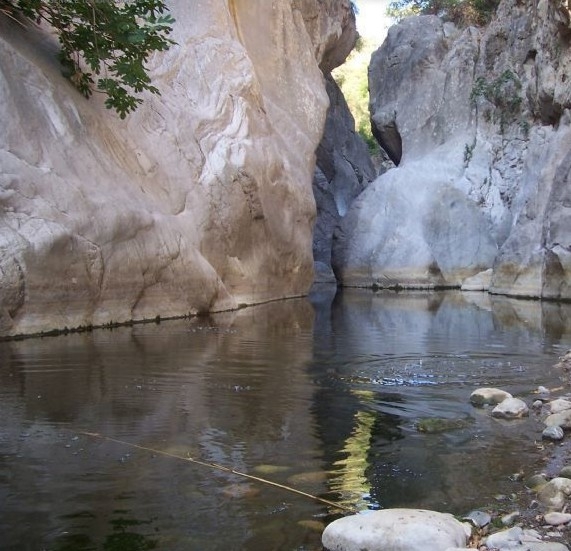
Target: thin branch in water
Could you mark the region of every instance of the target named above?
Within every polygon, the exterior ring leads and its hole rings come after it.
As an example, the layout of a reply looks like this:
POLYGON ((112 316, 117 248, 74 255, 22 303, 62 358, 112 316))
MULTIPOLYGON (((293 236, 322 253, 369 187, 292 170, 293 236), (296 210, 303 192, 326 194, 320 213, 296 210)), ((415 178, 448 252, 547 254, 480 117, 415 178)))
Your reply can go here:
POLYGON ((241 477, 288 491, 322 503, 337 509, 352 513, 358 512, 355 508, 333 502, 328 500, 276 482, 238 471, 232 468, 218 464, 176 454, 132 443, 93 432, 81 431, 79 433, 93 438, 97 438, 121 444, 129 447, 188 462, 235 475, 241 477))

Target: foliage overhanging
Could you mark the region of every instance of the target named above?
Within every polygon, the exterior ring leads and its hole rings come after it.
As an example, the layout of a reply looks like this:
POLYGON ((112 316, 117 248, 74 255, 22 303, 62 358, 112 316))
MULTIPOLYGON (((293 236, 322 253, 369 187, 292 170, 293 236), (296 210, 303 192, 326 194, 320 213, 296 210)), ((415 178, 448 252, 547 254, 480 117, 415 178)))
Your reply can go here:
POLYGON ((167 50, 174 42, 167 36, 171 33, 173 21, 163 0, 129 0, 125 1, 107 0, 0 0, 0 12, 16 21, 20 14, 39 24, 43 22, 49 24, 58 36, 63 73, 85 97, 90 97, 95 89, 107 95, 105 104, 108 108, 115 109, 121 118, 135 110, 143 100, 135 95, 145 90, 158 94, 159 90, 152 84, 145 65, 153 52, 167 50))

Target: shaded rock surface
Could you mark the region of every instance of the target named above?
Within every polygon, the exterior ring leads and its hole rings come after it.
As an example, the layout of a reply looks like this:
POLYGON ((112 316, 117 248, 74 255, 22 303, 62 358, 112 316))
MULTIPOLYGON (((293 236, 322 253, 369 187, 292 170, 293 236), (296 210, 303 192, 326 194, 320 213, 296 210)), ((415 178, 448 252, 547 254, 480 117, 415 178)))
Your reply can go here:
POLYGON ((235 308, 239 305, 306 293, 313 278, 312 238, 315 204, 311 189, 316 147, 320 141, 328 102, 320 67, 330 70, 351 50, 356 33, 353 11, 348 0, 215 1, 201 4, 200 11, 184 0, 174 0, 168 4, 176 21, 173 37, 178 45, 151 60, 153 82, 161 91, 161 97, 146 97, 144 105, 124 122, 103 107, 99 97, 87 102, 60 75, 53 36, 30 29, 25 31, 5 18, 0 21, 0 110, 2 125, 0 140, 0 336, 56 329, 235 308))
POLYGON ((561 427, 557 425, 552 425, 554 426, 549 426, 544 429, 542 433, 542 437, 549 440, 558 441, 562 440, 564 437, 564 432, 561 427))
POLYGON ((370 67, 371 113, 375 135, 398 166, 382 175, 360 195, 340 225, 332 262, 337 275, 343 284, 388 287, 422 287, 459 286, 474 274, 493 269, 489 288, 492 293, 550 298, 571 298, 571 188, 570 175, 571 118, 566 110, 571 106, 571 84, 566 75, 570 64, 569 11, 566 4, 555 4, 546 0, 503 0, 492 23, 485 29, 468 28, 463 31, 431 15, 407 19, 390 29, 386 41, 373 56, 370 67))
MULTIPOLYGON (((314 259, 331 269, 331 255, 334 230, 355 199, 377 175, 366 144, 355 130, 355 123, 340 89, 329 73, 326 77, 326 88, 330 102, 325 125, 324 134, 316 153, 317 163, 313 181, 313 188, 317 209, 317 215, 314 229, 313 248, 314 259)), ((318 282, 331 280, 331 276, 323 274, 322 268, 316 271, 315 280, 318 282)), ((334 282, 335 277, 331 271, 334 282)))

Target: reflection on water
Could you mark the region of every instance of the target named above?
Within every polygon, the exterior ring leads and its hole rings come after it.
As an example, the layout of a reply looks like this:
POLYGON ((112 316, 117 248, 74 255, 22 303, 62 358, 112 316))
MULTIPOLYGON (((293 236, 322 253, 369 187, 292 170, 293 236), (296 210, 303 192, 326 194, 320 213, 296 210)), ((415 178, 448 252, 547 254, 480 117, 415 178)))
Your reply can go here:
POLYGON ((452 292, 395 294, 353 290, 337 296, 327 291, 303 299, 271 304, 202 319, 0 344, 0 488, 2 549, 241 550, 320 550, 320 530, 338 511, 298 495, 178 459, 81 434, 90 431, 177 456, 218 463, 359 509, 409 505, 462 513, 514 488, 509 476, 520 469, 535 470, 541 458, 533 443, 542 431, 536 418, 509 423, 501 423, 467 403, 470 392, 480 386, 498 386, 527 399, 539 384, 556 387, 562 383, 551 366, 571 345, 571 306, 452 292), (420 419, 461 420, 453 430, 420 433, 416 428, 420 419))

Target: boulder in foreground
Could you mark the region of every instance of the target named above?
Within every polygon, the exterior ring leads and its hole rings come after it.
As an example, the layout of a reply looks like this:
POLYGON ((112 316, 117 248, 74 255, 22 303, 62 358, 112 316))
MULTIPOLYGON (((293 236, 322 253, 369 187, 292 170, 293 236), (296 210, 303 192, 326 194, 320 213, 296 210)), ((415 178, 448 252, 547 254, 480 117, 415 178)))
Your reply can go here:
POLYGON ((397 508, 371 512, 366 514, 358 514, 339 519, 327 526, 322 536, 323 547, 329 551, 381 551, 441 551, 448 548, 465 547, 470 534, 470 528, 456 520, 452 515, 428 510, 397 508))

